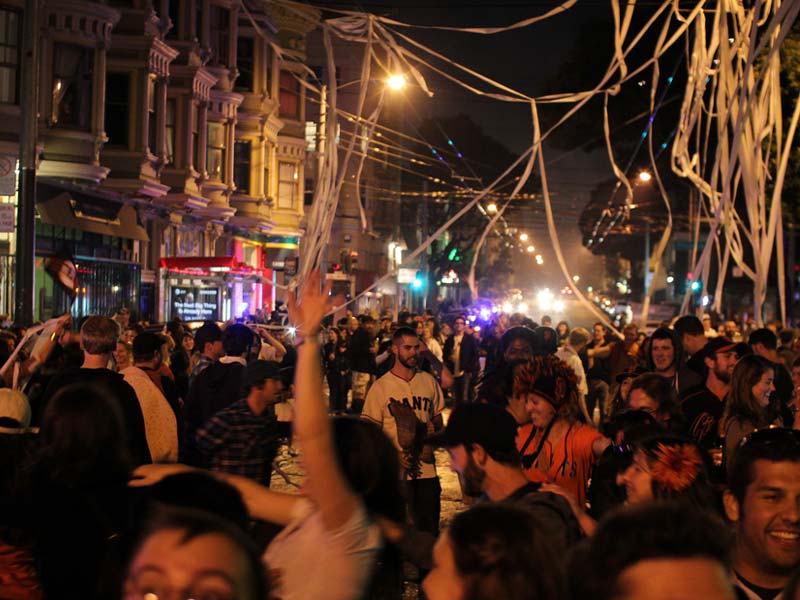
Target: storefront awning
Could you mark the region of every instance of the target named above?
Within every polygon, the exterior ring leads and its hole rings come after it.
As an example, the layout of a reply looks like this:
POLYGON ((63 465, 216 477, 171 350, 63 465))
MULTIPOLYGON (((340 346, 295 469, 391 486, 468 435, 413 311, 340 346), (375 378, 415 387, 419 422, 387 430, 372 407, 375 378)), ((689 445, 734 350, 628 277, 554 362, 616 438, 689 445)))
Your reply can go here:
POLYGON ((193 271, 213 273, 226 272, 231 272, 243 274, 260 274, 261 270, 249 266, 236 260, 235 256, 226 256, 224 257, 169 257, 160 259, 160 266, 170 271, 193 271))
POLYGON ((47 185, 39 185, 37 191, 38 200, 36 206, 42 222, 51 225, 76 229, 98 234, 145 241, 150 241, 146 231, 138 222, 136 211, 133 206, 116 203, 110 200, 94 197, 77 192, 64 190, 47 185))

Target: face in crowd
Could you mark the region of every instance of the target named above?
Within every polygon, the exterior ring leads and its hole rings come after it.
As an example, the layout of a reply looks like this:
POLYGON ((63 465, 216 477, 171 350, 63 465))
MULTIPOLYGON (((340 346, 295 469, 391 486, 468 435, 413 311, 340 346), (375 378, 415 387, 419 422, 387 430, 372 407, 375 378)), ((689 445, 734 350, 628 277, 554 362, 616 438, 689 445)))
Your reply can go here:
POLYGON ((218 533, 203 534, 186 541, 186 531, 178 529, 165 529, 152 534, 144 543, 132 561, 124 586, 123 598, 127 600, 157 598, 213 598, 217 600, 257 600, 249 592, 252 576, 250 565, 243 553, 230 539, 218 533))
POLYGON ((774 379, 774 369, 767 369, 762 375, 760 379, 753 386, 751 390, 753 397, 761 407, 768 407, 770 400, 770 395, 775 392, 774 379))
POLYGON ((671 339, 653 339, 651 343, 651 350, 653 362, 656 372, 661 372, 668 371, 674 365, 675 359, 675 350, 671 339))
POLYGON ((404 367, 411 369, 416 369, 418 365, 419 343, 419 337, 404 335, 395 341, 392 347, 396 358, 404 367))
POLYGON ((752 481, 747 487, 741 502, 731 493, 726 493, 724 497, 725 511, 729 519, 737 524, 737 540, 736 544, 737 562, 749 565, 755 572, 780 577, 787 577, 800 566, 800 463, 791 461, 774 462, 770 460, 758 459, 751 465, 752 481))
POLYGON ((707 360, 706 365, 715 375, 718 380, 726 383, 730 383, 733 372, 737 362, 737 356, 735 351, 713 353, 707 360))
POLYGON ((556 415, 556 411, 553 405, 543 397, 534 393, 529 393, 526 398, 526 408, 534 427, 541 428, 546 428, 556 415))
POLYGON ((454 334, 459 335, 463 334, 465 327, 465 320, 462 318, 457 318, 454 322, 454 334))

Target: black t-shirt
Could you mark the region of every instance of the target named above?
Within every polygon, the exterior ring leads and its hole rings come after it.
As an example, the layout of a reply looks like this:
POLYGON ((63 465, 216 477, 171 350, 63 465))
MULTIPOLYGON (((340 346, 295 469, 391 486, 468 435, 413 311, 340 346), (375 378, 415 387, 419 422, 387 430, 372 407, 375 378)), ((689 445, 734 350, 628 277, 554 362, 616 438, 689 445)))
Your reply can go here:
POLYGON ((740 586, 744 586, 749 590, 754 593, 762 600, 774 600, 783 590, 782 588, 774 589, 766 588, 758 586, 746 580, 738 573, 735 574, 741 584, 735 586, 737 597, 742 600, 749 600, 748 596, 740 586))
POLYGON ((723 412, 725 400, 721 400, 704 385, 686 391, 681 397, 681 410, 687 422, 691 435, 702 449, 709 450, 717 444, 718 434, 718 424, 723 412))
POLYGON ((128 437, 127 441, 133 462, 135 466, 152 462, 146 438, 144 420, 139 402, 134 390, 124 379, 122 375, 105 368, 81 368, 65 370, 53 376, 39 402, 33 410, 32 426, 39 426, 43 415, 50 400, 58 390, 68 385, 75 384, 92 384, 105 387, 109 392, 109 397, 115 401, 120 409, 124 427, 128 437))

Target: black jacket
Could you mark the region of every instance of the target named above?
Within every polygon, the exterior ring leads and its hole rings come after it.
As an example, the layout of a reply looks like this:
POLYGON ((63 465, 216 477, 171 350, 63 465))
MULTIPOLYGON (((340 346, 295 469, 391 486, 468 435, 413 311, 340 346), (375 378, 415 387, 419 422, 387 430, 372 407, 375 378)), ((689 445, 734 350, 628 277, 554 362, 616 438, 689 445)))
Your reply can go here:
MULTIPOLYGON (((477 375, 480 369, 479 358, 479 347, 477 342, 473 336, 465 332, 462 339, 460 349, 460 366, 462 371, 470 373, 474 376, 477 375)), ((448 368, 455 374, 453 354, 454 350, 454 336, 450 336, 445 342, 443 350, 444 361, 448 368)))
POLYGON ((105 368, 95 369, 70 369, 54 375, 51 379, 37 406, 33 407, 33 414, 32 425, 37 426, 41 424, 41 418, 45 411, 47 404, 57 391, 70 384, 93 384, 103 386, 109 391, 110 396, 119 406, 128 440, 128 445, 134 465, 146 464, 152 462, 146 438, 144 420, 139 402, 134 390, 124 379, 122 375, 105 368))

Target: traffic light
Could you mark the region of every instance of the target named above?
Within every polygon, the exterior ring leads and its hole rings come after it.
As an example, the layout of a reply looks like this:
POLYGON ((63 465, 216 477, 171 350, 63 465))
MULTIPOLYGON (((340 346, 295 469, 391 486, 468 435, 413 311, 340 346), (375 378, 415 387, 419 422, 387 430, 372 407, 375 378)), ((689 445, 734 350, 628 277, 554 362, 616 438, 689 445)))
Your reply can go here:
POLYGON ((415 277, 411 284, 411 285, 414 290, 419 290, 423 288, 425 279, 424 278, 424 274, 418 271, 415 277))

